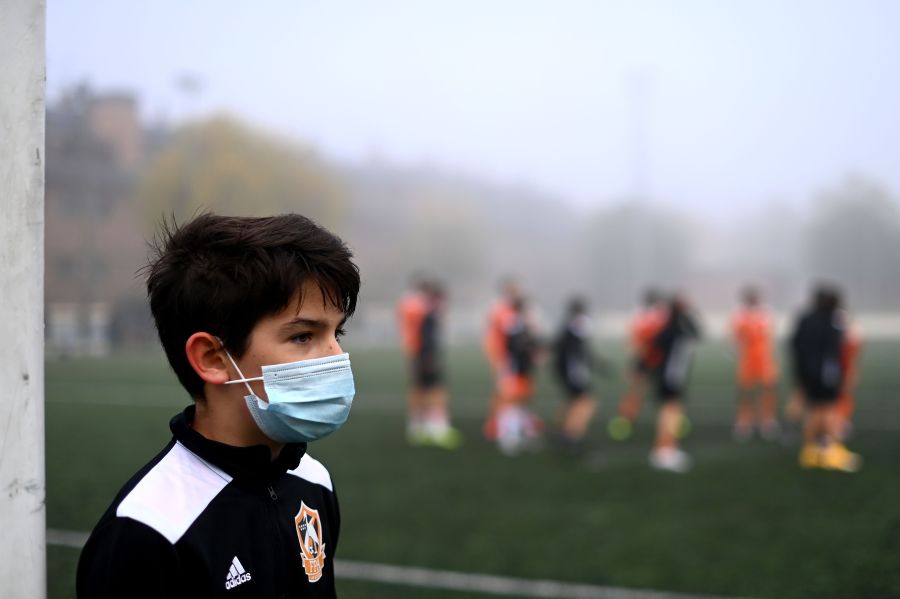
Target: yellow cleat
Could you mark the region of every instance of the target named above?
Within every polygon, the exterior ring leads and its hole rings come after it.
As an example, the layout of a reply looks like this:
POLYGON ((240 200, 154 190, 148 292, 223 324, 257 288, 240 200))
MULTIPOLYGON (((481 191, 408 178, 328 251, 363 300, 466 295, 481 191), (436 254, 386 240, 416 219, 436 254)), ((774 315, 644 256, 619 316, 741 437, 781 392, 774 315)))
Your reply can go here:
POLYGON ((423 446, 427 445, 429 441, 429 437, 424 431, 420 430, 408 430, 406 436, 407 442, 412 446, 423 446))
POLYGON ((802 468, 816 468, 820 466, 822 451, 817 445, 804 445, 799 456, 799 463, 802 468))
POLYGON ((862 459, 860 455, 849 451, 843 444, 835 443, 821 451, 819 467, 828 470, 832 470, 851 473, 857 472, 860 468, 862 463, 862 459))
POLYGON ((462 435, 458 430, 452 427, 449 427, 441 433, 431 435, 429 441, 434 446, 449 450, 457 449, 462 443, 462 435))
POLYGON ((685 438, 689 436, 692 430, 692 423, 686 415, 682 415, 678 428, 677 433, 677 438, 681 439, 685 438))
POLYGON ((633 427, 631 422, 627 419, 620 416, 616 416, 609 421, 607 429, 610 436, 613 440, 620 441, 627 440, 632 434, 633 427))

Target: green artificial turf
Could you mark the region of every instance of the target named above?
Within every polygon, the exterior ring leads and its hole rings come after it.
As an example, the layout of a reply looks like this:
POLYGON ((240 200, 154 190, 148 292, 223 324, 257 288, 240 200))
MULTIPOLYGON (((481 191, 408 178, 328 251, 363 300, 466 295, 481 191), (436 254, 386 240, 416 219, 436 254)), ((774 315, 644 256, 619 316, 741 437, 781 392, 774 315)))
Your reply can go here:
MULTIPOLYGON (((865 456, 865 467, 856 475, 800 470, 796 464, 797 446, 756 440, 740 445, 729 436, 733 407, 733 365, 723 345, 709 342, 698 348, 687 411, 695 427, 683 446, 695 459, 695 469, 683 476, 651 471, 646 462, 652 435, 653 402, 647 401, 634 438, 621 444, 608 439, 604 426, 624 385, 621 376, 599 382, 600 414, 592 427, 587 453, 574 459, 545 447, 544 451, 507 458, 480 437, 492 382, 478 348, 455 348, 448 356, 452 412, 466 439, 459 451, 409 447, 404 438, 405 368, 397 350, 354 349, 348 341, 357 380, 357 395, 349 423, 334 436, 311 445, 310 452, 328 466, 340 496, 343 520, 338 558, 498 575, 683 592, 756 597, 900 597, 900 519, 900 342, 871 342, 864 349, 856 434, 850 445, 865 456)), ((56 360, 47 363, 47 441, 48 527, 86 532, 96 522, 122 484, 168 441, 168 419, 189 401, 159 354, 98 360, 56 360)), ((342 597, 475 597, 479 595, 345 580, 338 583, 342 597)), ((48 582, 51 598, 73 597, 77 549, 49 548, 48 582)), ((533 407, 551 423, 562 399, 550 376, 541 376, 533 407)), ((598 349, 622 369, 626 360, 620 343, 605 342, 598 349)))

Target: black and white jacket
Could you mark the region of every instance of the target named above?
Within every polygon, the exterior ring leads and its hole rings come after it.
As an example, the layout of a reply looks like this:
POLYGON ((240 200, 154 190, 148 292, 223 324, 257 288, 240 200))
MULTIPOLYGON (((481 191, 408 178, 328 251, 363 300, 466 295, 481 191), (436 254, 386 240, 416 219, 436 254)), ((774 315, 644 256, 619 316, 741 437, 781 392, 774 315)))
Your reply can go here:
POLYGON ((189 598, 335 598, 333 559, 340 526, 339 510, 330 475, 322 464, 306 454, 306 444, 288 444, 273 462, 268 447, 258 446, 239 448, 208 440, 192 429, 193 405, 171 420, 172 441, 128 482, 95 527, 81 555, 77 575, 77 595, 80 599, 189 598))

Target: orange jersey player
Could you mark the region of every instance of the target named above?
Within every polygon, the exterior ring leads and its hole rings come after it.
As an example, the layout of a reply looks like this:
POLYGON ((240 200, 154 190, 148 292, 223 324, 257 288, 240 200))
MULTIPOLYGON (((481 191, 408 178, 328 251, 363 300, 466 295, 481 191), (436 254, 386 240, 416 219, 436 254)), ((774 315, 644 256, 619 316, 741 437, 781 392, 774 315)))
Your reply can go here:
POLYGON ((846 438, 852 429, 852 419, 855 408, 855 389, 858 379, 858 363, 863 343, 861 333, 855 325, 848 325, 846 331, 840 357, 840 362, 843 375, 842 384, 835 409, 841 421, 841 428, 840 433, 841 437, 846 438))
POLYGON ((397 314, 402 346, 405 354, 410 357, 418 352, 421 342, 421 328, 422 322, 428 310, 428 304, 426 296, 421 284, 417 284, 417 288, 405 294, 397 304, 397 314))
POLYGON ((668 320, 668 311, 659 292, 652 289, 646 292, 642 307, 632 319, 629 331, 629 341, 632 357, 631 369, 627 388, 619 404, 617 416, 611 419, 608 425, 608 432, 613 439, 620 440, 627 439, 631 435, 634 423, 640 412, 642 399, 649 379, 662 362, 662 354, 653 342, 668 320))
POLYGON ((521 297, 512 302, 512 312, 505 315, 502 323, 505 349, 505 362, 500 365, 498 397, 496 413, 496 438, 501 452, 507 455, 514 455, 526 447, 536 438, 540 431, 539 421, 528 406, 534 387, 534 378, 536 363, 539 356, 539 343, 535 335, 533 319, 526 311, 526 303, 521 297))
POLYGON ((397 315, 402 347, 408 363, 410 381, 407 399, 407 437, 410 443, 419 444, 424 441, 427 413, 425 395, 417 381, 416 361, 421 345, 422 324, 428 312, 428 282, 418 278, 413 280, 413 287, 399 301, 397 307, 397 315))
POLYGON ((510 321, 516 318, 516 312, 513 301, 505 297, 494 304, 488 315, 488 322, 483 339, 483 347, 492 371, 496 375, 507 361, 507 354, 506 331, 510 321))
POLYGON ((483 435, 490 441, 495 441, 497 437, 497 412, 501 402, 504 390, 504 386, 508 384, 504 376, 504 367, 508 360, 506 330, 510 322, 516 318, 516 311, 514 304, 521 299, 521 291, 517 282, 512 279, 505 279, 501 285, 501 296, 490 309, 483 338, 483 346, 494 380, 494 387, 492 391, 488 415, 483 428, 483 435))
POLYGON ((656 346, 654 341, 666 322, 668 313, 666 309, 657 303, 649 306, 637 313, 632 323, 631 332, 631 344, 635 360, 634 367, 645 373, 654 370, 661 362, 663 356, 656 346))
POLYGON ((776 416, 777 400, 775 389, 778 374, 772 341, 772 318, 761 302, 760 294, 755 288, 747 288, 742 295, 742 306, 734 316, 732 322, 732 331, 736 346, 738 362, 737 374, 738 390, 738 403, 734 428, 735 439, 746 440, 752 436, 755 423, 762 437, 770 440, 777 436, 779 428, 776 416))

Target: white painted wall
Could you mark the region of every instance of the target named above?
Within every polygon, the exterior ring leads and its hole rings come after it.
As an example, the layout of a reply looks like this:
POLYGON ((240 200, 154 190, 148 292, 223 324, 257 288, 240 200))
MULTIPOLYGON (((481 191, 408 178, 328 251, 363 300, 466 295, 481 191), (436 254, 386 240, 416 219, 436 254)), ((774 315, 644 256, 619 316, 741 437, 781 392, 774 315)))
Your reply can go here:
POLYGON ((46 536, 45 525, 43 310, 45 59, 45 5, 43 0, 0 0, 0 597, 46 598, 46 536))

